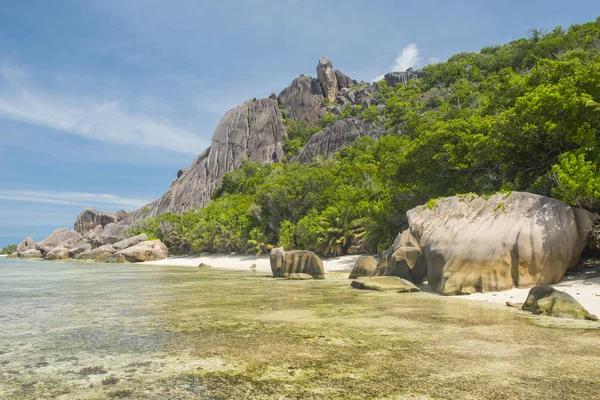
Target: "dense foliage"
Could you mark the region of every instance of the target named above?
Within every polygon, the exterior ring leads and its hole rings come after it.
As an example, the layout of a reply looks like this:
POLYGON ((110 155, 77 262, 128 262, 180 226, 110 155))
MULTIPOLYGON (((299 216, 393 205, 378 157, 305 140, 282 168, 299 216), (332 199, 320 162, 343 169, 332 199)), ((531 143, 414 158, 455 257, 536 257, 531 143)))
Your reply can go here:
POLYGON ((15 253, 17 250, 17 246, 16 244, 12 244, 5 247, 0 250, 0 254, 5 255, 9 255, 15 253))
POLYGON ((600 18, 594 22, 573 26, 567 31, 557 28, 547 33, 533 31, 529 38, 519 39, 502 46, 486 47, 478 53, 458 53, 446 62, 426 66, 424 77, 392 88, 381 81, 376 96, 386 107, 380 112, 375 106, 366 110, 354 108, 344 110, 341 116, 326 115, 319 123, 321 128, 347 116, 356 115, 383 123, 389 133, 376 141, 366 137, 341 150, 330 160, 316 159, 310 164, 298 164, 289 161, 319 128, 288 120, 289 137, 284 146, 288 158, 286 162, 267 166, 246 162, 240 170, 227 174, 209 204, 203 209, 178 215, 168 214, 141 223, 133 233, 144 231, 165 241, 172 250, 181 252, 230 251, 264 253, 273 245, 314 250, 324 255, 336 255, 362 250, 379 251, 389 246, 393 239, 406 225, 405 211, 436 197, 472 192, 487 194, 499 191, 520 190, 551 196, 595 212, 600 211, 600 65, 600 18))

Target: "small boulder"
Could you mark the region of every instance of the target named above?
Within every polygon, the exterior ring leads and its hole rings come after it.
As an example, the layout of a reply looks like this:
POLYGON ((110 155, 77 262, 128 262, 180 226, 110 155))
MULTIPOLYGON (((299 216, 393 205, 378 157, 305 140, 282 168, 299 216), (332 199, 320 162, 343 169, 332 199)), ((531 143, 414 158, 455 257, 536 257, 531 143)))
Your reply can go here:
POLYGON ((420 290, 413 283, 401 278, 393 276, 380 276, 376 277, 363 277, 356 280, 352 281, 351 286, 354 288, 359 289, 381 291, 394 291, 402 293, 409 292, 419 292, 420 290))
POLYGON ((69 257, 69 250, 62 246, 58 246, 53 248, 43 256, 47 260, 61 260, 68 259, 69 257))
POLYGON ((19 256, 29 250, 35 249, 36 241, 30 237, 26 237, 17 247, 17 253, 19 256))
POLYGON ((210 269, 211 267, 212 266, 204 263, 200 263, 198 266, 199 269, 210 269))
POLYGON ((523 310, 530 311, 535 314, 562 318, 585 319, 597 321, 598 317, 588 312, 580 303, 567 293, 557 290, 551 286, 547 285, 532 287, 522 308, 523 310))
POLYGON ((311 280, 315 279, 310 275, 305 273, 294 273, 287 275, 286 279, 291 280, 311 280))
POLYGON ((166 259, 168 256, 168 248, 159 240, 153 240, 140 243, 121 251, 121 254, 130 262, 137 262, 154 261, 166 259))
POLYGON ((257 267, 257 265, 255 264, 253 264, 248 268, 252 269, 256 269, 257 267))
POLYGON ((355 279, 361 277, 370 277, 374 275, 377 267, 377 260, 372 256, 364 256, 359 258, 356 263, 349 275, 349 279, 355 279))
POLYGON ((114 248, 118 251, 131 247, 140 243, 148 240, 148 236, 145 234, 139 234, 141 235, 134 236, 127 239, 125 239, 114 244, 113 243, 113 248, 114 248))

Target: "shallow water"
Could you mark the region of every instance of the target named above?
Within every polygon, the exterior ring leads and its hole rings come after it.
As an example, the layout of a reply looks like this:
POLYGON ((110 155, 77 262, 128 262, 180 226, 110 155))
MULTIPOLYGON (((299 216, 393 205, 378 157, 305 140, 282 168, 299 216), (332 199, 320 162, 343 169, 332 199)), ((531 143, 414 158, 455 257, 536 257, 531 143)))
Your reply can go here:
POLYGON ((573 321, 536 317, 510 308, 440 297, 428 293, 406 294, 368 292, 351 289, 345 276, 335 274, 324 281, 287 281, 271 279, 260 273, 149 266, 88 263, 53 263, 0 258, 0 399, 68 398, 85 399, 126 398, 152 399, 357 398, 564 399, 600 398, 600 324, 586 321, 573 321))

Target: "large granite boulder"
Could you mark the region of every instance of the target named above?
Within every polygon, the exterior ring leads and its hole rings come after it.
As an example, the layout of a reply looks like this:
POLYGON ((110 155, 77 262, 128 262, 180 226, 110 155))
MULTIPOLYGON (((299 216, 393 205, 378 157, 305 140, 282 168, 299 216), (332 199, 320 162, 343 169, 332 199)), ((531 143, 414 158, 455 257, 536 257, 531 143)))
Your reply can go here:
POLYGON ((411 282, 401 278, 393 276, 383 276, 381 277, 361 277, 351 282, 351 286, 357 289, 381 291, 393 291, 401 293, 416 292, 421 291, 411 282))
POLYGON ((360 277, 369 277, 374 275, 377 268, 377 260, 372 256, 364 256, 359 258, 356 263, 349 275, 349 279, 356 279, 360 277))
POLYGON ((564 318, 585 319, 597 321, 598 317, 588 312, 580 303, 567 293, 557 290, 551 286, 545 285, 532 287, 525 302, 522 307, 523 310, 530 311, 535 314, 564 318))
POLYGON ((282 278, 287 278, 289 275, 294 274, 302 273, 311 275, 314 279, 324 279, 325 277, 324 269, 322 261, 316 254, 310 251, 301 250, 297 251, 286 251, 281 247, 279 248, 274 248, 270 254, 270 263, 273 275, 273 277, 282 278))
POLYGON ((427 275, 427 264, 420 247, 419 243, 412 235, 409 229, 399 235, 391 248, 382 253, 381 261, 377 268, 375 276, 396 276, 410 281, 416 283, 422 283, 427 275))
POLYGON ((74 225, 74 229, 78 232, 82 234, 86 233, 95 227, 99 225, 103 227, 111 223, 115 224, 126 218, 126 213, 122 210, 115 213, 106 213, 98 211, 92 208, 85 208, 78 216, 74 225))
POLYGON ((118 253, 124 257, 129 262, 135 262, 156 261, 166 259, 168 256, 168 248, 159 240, 154 240, 150 241, 146 241, 125 249, 118 253))
POLYGON ((30 237, 26 237, 17 247, 17 252, 18 256, 20 256, 24 253, 30 250, 35 250, 35 246, 36 244, 35 240, 30 237))
POLYGON ((215 130, 210 147, 202 153, 161 198, 129 215, 121 224, 129 224, 146 217, 154 217, 169 211, 179 213, 204 206, 210 199, 210 195, 220 184, 223 175, 240 167, 245 159, 263 163, 275 163, 284 159, 282 144, 287 135, 286 130, 277 101, 272 99, 262 99, 247 102, 227 112, 215 130))
POLYGON ((279 94, 278 99, 280 103, 283 107, 286 113, 288 118, 298 121, 303 121, 313 126, 317 124, 318 119, 324 117, 326 112, 323 106, 323 93, 319 81, 311 77, 302 75, 292 81, 292 83, 279 94))
POLYGON ((328 57, 325 56, 320 59, 317 68, 317 76, 323 90, 324 96, 331 102, 335 102, 337 97, 338 89, 338 84, 337 80, 336 73, 328 57))
POLYGON ((68 259, 69 257, 69 250, 64 247, 60 245, 58 246, 53 248, 43 256, 47 260, 61 260, 68 259))
POLYGON ((103 245, 107 244, 111 244, 111 245, 124 240, 128 238, 128 231, 131 226, 111 223, 104 227, 100 235, 100 241, 103 245))
POLYGON ((135 236, 125 239, 114 244, 113 243, 113 248, 114 248, 118 251, 120 251, 146 241, 148 240, 148 236, 145 234, 141 234, 136 236, 135 236))
POLYGON ((98 225, 93 228, 83 235, 82 241, 88 243, 93 247, 98 247, 102 245, 102 237, 103 229, 102 225, 98 225))
POLYGON ((15 259, 19 257, 17 253, 18 252, 14 252, 14 253, 7 255, 6 258, 13 259, 15 259))
POLYGON ((19 258, 40 258, 42 257, 42 253, 40 250, 36 249, 30 249, 18 254, 19 258))
POLYGON ((116 253, 116 250, 109 244, 107 244, 91 250, 90 251, 86 250, 79 254, 74 258, 81 259, 99 261, 107 261, 109 257, 116 253))
POLYGON ((302 163, 307 163, 313 160, 316 156, 320 155, 326 158, 345 146, 349 145, 360 137, 369 136, 373 138, 378 138, 385 133, 385 129, 381 124, 368 121, 361 117, 349 117, 337 121, 325 129, 311 136, 306 144, 293 160, 302 163))
POLYGON ((582 250, 586 244, 595 216, 587 211, 567 205, 555 199, 523 192, 514 192, 510 194, 497 194, 487 199, 474 195, 458 196, 431 201, 426 205, 417 207, 407 212, 410 233, 421 251, 427 266, 427 279, 433 290, 447 295, 506 290, 510 288, 552 284, 560 281, 567 269, 576 266, 582 250))
POLYGON ((47 253, 48 252, 55 247, 62 246, 68 249, 75 247, 79 242, 82 238, 82 235, 76 231, 68 228, 60 228, 51 233, 47 238, 37 243, 35 247, 43 253, 47 253))
POLYGON ((70 249, 69 250, 69 257, 74 257, 84 252, 89 250, 90 252, 92 249, 92 245, 88 243, 81 243, 76 246, 70 249))

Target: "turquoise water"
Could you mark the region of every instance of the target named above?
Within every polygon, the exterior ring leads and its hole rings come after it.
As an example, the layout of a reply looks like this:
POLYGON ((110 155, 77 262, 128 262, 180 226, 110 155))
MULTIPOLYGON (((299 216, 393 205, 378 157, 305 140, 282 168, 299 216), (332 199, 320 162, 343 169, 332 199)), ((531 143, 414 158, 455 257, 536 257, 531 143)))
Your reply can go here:
POLYGON ((136 398, 144 399, 183 398, 218 399, 235 398, 422 398, 600 398, 600 331, 597 324, 585 322, 552 321, 503 307, 451 299, 424 293, 402 295, 352 290, 345 276, 332 274, 324 281, 291 282, 269 278, 260 273, 135 265, 28 261, 0 258, 0 399, 74 398, 79 399, 136 398))

